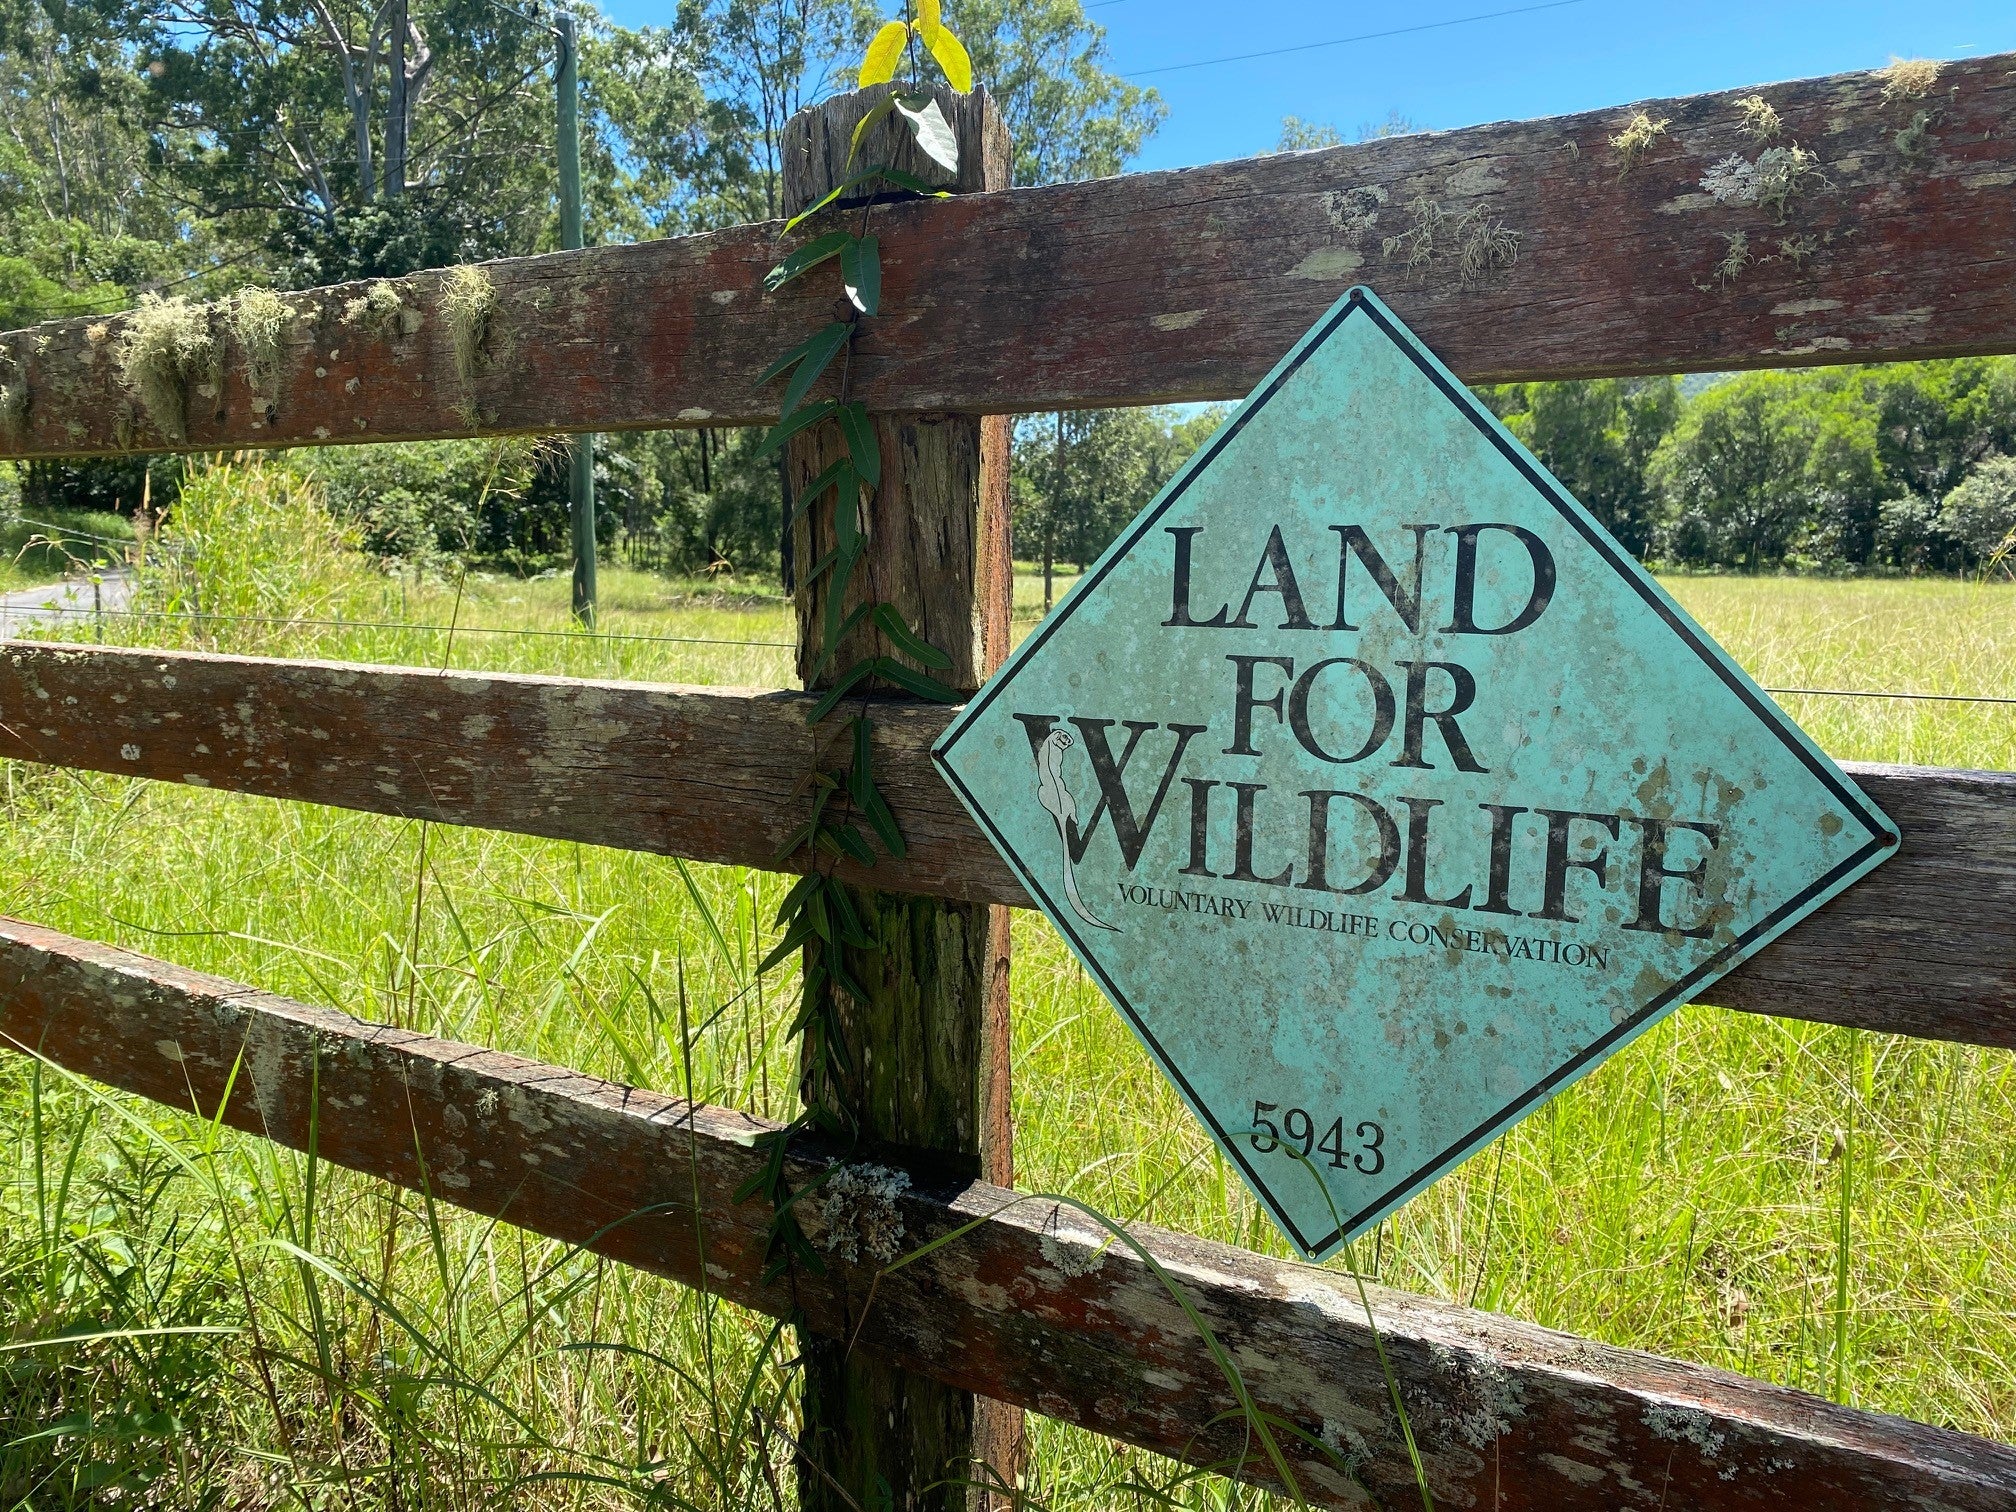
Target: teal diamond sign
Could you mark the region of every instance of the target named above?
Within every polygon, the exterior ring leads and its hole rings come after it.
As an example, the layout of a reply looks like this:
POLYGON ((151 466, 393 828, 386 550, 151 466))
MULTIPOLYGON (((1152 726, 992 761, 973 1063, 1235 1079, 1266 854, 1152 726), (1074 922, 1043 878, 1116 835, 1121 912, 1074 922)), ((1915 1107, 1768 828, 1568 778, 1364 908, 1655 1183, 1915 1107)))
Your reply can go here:
POLYGON ((1895 828, 1373 294, 1355 289, 1322 319, 1062 600, 947 730, 934 753, 942 772, 1285 1233, 1305 1255, 1325 1256, 1895 853, 1895 828))

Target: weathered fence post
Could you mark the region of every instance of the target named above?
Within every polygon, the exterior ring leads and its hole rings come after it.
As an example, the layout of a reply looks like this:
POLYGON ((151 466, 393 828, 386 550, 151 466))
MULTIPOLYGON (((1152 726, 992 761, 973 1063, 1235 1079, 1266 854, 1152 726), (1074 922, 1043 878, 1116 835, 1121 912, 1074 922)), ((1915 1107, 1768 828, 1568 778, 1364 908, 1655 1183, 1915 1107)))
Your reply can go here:
MULTIPOLYGON (((1004 908, 873 893, 863 907, 880 951, 850 953, 850 965, 873 999, 866 1006, 838 995, 851 1069, 830 1079, 825 1099, 853 1114, 864 1138, 931 1152, 936 1164, 1007 1186, 1012 1178, 1008 1093, 1008 914, 1004 908)), ((941 677, 960 690, 974 690, 1006 655, 1012 582, 1007 513, 1008 419, 929 412, 876 416, 883 477, 866 521, 871 543, 848 592, 892 604, 953 662, 941 677)), ((950 1483, 1019 1472, 1022 1428, 1020 1411, 944 1387, 838 1343, 808 1336, 801 1507, 951 1508, 991 1503, 950 1483)), ((855 164, 890 163, 958 192, 1009 187, 1010 157, 1006 131, 990 99, 938 89, 935 96, 959 139, 961 168, 955 179, 918 152, 900 118, 887 119, 865 139, 855 164)), ((853 128, 885 89, 834 98, 793 118, 784 141, 784 208, 794 214, 845 179, 853 128)), ((837 456, 841 443, 831 424, 790 444, 785 477, 794 495, 837 456)), ((796 586, 801 677, 819 660, 827 576, 796 586)), ((795 526, 794 557, 816 562, 830 546, 830 511, 808 510, 795 526)), ((933 270, 892 264, 885 269, 885 301, 899 320, 904 290, 933 270)), ((864 199, 887 186, 873 183, 827 215, 873 230, 874 210, 864 199)), ((866 625, 829 665, 844 669, 864 652, 889 650, 866 625)), ((875 324, 869 323, 856 356, 872 357, 875 324)), ((970 333, 947 329, 942 339, 956 345, 970 333)))

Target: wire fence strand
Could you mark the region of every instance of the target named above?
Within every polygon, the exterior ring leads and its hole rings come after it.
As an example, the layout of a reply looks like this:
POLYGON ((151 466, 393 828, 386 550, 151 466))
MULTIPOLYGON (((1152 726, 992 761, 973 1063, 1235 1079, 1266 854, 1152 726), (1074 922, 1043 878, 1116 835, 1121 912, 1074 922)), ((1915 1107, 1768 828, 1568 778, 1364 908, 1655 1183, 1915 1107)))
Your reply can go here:
MULTIPOLYGON (((49 604, 23 610, 35 616, 72 616, 95 619, 122 617, 279 626, 284 628, 401 631, 567 639, 578 642, 614 641, 756 649, 796 650, 794 642, 716 637, 667 636, 642 633, 513 627, 452 626, 428 623, 216 614, 196 611, 145 610, 126 608, 103 609, 49 604)), ((1937 693, 1916 691, 1764 686, 1761 690, 1773 696, 1804 696, 1944 703, 2016 705, 2016 695, 1937 693)), ((7 611, 0 607, 0 620, 7 618, 7 611)))

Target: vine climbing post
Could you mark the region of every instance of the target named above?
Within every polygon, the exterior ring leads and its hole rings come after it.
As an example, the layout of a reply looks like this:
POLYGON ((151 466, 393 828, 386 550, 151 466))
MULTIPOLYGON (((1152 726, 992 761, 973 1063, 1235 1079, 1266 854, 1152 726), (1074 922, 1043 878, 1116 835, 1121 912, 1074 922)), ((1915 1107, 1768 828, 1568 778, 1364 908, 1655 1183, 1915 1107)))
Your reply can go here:
MULTIPOLYGON (((855 895, 872 948, 840 947, 840 958, 866 1002, 835 986, 833 972, 806 973, 839 1027, 846 1054, 809 1064, 807 1094, 843 1116, 862 1143, 903 1146, 948 1172, 1007 1185, 1012 1179, 1008 1087, 1008 913, 1003 908, 861 891, 855 895)), ((1007 653, 1012 579, 1008 531, 1008 419, 930 412, 870 416, 880 461, 879 484, 862 492, 863 555, 852 575, 800 571, 796 594, 799 672, 809 686, 823 686, 865 657, 891 657, 900 649, 868 615, 856 619, 829 656, 827 593, 839 590, 842 613, 869 602, 890 606, 950 662, 935 678, 961 695, 976 689, 1007 653)), ((1016 1475, 1021 1465, 1021 1413, 904 1372, 844 1343, 807 1336, 800 1506, 825 1512, 851 1507, 954 1509, 997 1503, 962 1483, 1016 1475)), ((854 129, 890 92, 884 85, 829 100, 794 117, 785 135, 785 211, 796 215, 847 180, 850 162, 886 164, 951 193, 1006 188, 1010 181, 1009 142, 999 114, 984 92, 960 93, 942 85, 931 91, 958 141, 956 173, 931 160, 887 107, 854 149, 854 129)), ((841 425, 830 419, 793 437, 786 452, 787 489, 796 499, 849 450, 841 425)), ((818 564, 836 545, 834 512, 824 506, 798 512, 793 549, 797 563, 818 564)), ((889 187, 870 181, 821 212, 806 231, 875 229, 868 201, 889 187)), ((906 290, 935 276, 930 265, 889 262, 883 304, 896 311, 906 290)), ((848 361, 875 360, 874 320, 864 320, 848 361)), ((836 733, 862 701, 850 694, 823 726, 836 733)), ((876 699, 892 696, 878 679, 858 685, 876 699)), ((973 333, 946 330, 948 347, 973 333)))

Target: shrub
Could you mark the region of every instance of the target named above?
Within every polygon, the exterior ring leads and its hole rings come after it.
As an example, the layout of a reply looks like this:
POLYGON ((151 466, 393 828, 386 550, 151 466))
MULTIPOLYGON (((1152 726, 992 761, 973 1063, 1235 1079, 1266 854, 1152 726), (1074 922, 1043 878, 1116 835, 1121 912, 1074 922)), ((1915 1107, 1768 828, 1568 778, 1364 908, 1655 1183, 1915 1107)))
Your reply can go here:
POLYGON ((1997 455, 1984 460, 1944 499, 1938 519, 1943 530, 1983 561, 2005 560, 2016 552, 2016 457, 1997 455))

